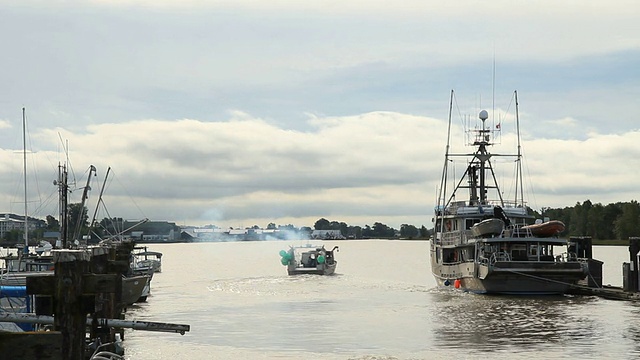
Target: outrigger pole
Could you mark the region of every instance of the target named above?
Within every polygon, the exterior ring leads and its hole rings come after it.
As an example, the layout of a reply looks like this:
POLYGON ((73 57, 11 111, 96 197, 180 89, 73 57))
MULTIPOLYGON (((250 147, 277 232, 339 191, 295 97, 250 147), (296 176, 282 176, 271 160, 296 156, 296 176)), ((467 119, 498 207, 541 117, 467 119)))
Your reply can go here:
POLYGON ((515 193, 515 203, 517 207, 518 201, 518 181, 520 185, 520 199, 524 208, 524 201, 523 188, 524 186, 522 176, 522 161, 520 137, 519 118, 518 99, 517 95, 517 91, 518 90, 514 91, 516 112, 516 121, 517 143, 517 173, 517 177, 515 193))
MULTIPOLYGON (((440 212, 440 217, 443 218, 444 216, 444 209, 446 205, 444 199, 444 194, 446 194, 446 182, 448 170, 449 153, 450 145, 451 124, 452 114, 452 110, 454 94, 454 90, 452 88, 450 98, 450 106, 448 119, 447 138, 447 142, 446 146, 444 163, 440 186, 440 191, 438 195, 438 207, 436 210, 436 217, 438 217, 438 212, 440 212)), ((444 232, 444 223, 442 220, 440 226, 441 227, 440 232, 444 232)))

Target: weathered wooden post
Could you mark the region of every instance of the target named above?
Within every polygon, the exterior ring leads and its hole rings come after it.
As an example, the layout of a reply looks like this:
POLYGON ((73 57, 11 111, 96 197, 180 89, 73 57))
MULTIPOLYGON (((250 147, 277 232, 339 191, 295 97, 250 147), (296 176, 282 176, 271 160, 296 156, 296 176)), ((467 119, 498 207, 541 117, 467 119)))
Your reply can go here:
POLYGON ((89 271, 90 257, 89 252, 82 250, 62 250, 54 252, 55 280, 55 314, 54 329, 62 333, 62 354, 64 360, 84 360, 85 351, 86 317, 88 313, 93 312, 93 302, 88 304, 87 298, 83 296, 83 275, 89 271))
MULTIPOLYGON (((98 318, 113 318, 120 315, 115 313, 116 307, 116 298, 113 290, 108 292, 100 292, 96 293, 95 302, 95 311, 92 316, 94 320, 98 318)), ((115 255, 115 251, 113 247, 91 247, 92 254, 91 271, 94 274, 107 274, 109 270, 109 262, 115 255)), ((98 338, 102 344, 114 342, 115 338, 115 330, 109 327, 99 326, 95 320, 91 327, 90 339, 94 339, 98 338)), ((121 288, 121 282, 116 281, 117 288, 121 288)), ((119 279, 119 275, 114 278, 119 279)))
POLYGON ((638 258, 638 254, 640 251, 640 237, 629 237, 629 245, 630 261, 628 279, 628 291, 633 292, 637 292, 639 289, 638 281, 639 279, 638 258))

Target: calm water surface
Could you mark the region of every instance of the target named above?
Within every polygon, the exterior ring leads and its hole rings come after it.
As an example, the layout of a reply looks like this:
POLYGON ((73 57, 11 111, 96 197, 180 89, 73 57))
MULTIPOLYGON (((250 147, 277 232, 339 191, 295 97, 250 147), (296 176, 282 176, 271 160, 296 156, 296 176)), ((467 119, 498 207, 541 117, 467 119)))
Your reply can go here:
MULTIPOLYGON (((125 334, 126 359, 302 359, 313 358, 373 360, 410 359, 440 359, 609 358, 624 359, 640 357, 640 303, 614 301, 591 297, 506 297, 475 295, 449 289, 437 289, 428 264, 428 242, 410 241, 367 240, 357 241, 322 242, 328 248, 339 244, 338 265, 335 276, 288 276, 285 267, 280 264, 279 251, 303 242, 283 241, 174 244, 150 245, 151 250, 163 252, 163 272, 155 275, 152 284, 152 294, 145 303, 131 307, 127 313, 127 319, 189 324, 192 330, 185 335, 128 330, 125 334)), ((622 261, 628 261, 628 247, 595 247, 594 257, 605 261, 604 283, 622 286, 622 261)))

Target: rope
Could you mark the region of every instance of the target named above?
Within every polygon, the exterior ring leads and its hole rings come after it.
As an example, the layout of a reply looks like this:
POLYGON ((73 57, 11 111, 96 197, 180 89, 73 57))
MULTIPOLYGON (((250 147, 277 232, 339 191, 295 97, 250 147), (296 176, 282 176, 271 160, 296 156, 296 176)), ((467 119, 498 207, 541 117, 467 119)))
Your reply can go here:
POLYGON ((560 284, 572 286, 576 287, 580 287, 581 286, 571 283, 569 283, 551 279, 546 278, 538 276, 528 274, 508 269, 503 269, 505 270, 516 274, 533 278, 544 281, 552 282, 560 284))

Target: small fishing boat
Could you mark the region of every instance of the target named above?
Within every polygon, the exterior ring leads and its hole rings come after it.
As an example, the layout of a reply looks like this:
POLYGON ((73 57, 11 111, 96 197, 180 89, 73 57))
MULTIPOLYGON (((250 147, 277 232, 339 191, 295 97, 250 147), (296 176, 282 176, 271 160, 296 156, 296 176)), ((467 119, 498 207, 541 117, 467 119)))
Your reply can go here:
POLYGON ((327 250, 322 246, 314 246, 308 244, 304 246, 291 247, 288 251, 280 250, 281 259, 281 263, 287 267, 289 275, 309 274, 324 275, 332 275, 335 271, 337 264, 334 255, 334 251, 339 251, 337 245, 331 250, 327 250))
POLYGON ((132 259, 131 264, 132 270, 134 274, 143 274, 161 272, 162 265, 161 262, 162 257, 162 253, 154 251, 149 251, 147 247, 136 247, 132 253, 132 259))
POLYGON ((494 218, 490 218, 481 221, 473 225, 470 229, 473 236, 477 237, 497 235, 500 235, 504 229, 505 225, 504 221, 502 219, 494 218))
POLYGON ((526 231, 530 231, 532 235, 540 237, 551 237, 557 235, 565 230, 565 225, 562 221, 556 220, 552 220, 546 222, 538 223, 521 227, 521 229, 526 231))

